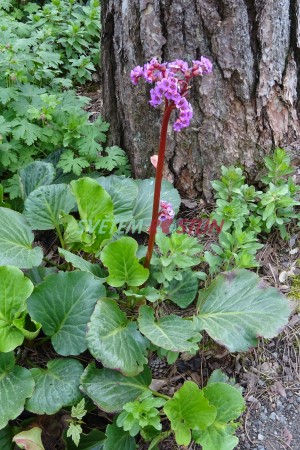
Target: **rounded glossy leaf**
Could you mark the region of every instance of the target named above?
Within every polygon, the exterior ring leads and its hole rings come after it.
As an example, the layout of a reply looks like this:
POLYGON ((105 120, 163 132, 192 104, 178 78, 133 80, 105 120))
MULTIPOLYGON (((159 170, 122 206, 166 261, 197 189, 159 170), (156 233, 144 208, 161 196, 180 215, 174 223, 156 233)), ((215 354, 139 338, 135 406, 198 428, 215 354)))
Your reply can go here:
POLYGON ((144 268, 140 263, 136 255, 138 248, 138 244, 133 238, 127 237, 122 237, 122 238, 105 246, 101 254, 101 259, 104 265, 108 268, 109 276, 107 279, 107 283, 114 287, 121 287, 126 283, 130 286, 140 286, 146 281, 149 275, 149 270, 144 268))
POLYGON ((68 185, 64 184, 55 184, 47 186, 42 186, 31 192, 25 201, 25 205, 24 214, 31 226, 35 230, 48 230, 53 229, 59 226, 60 218, 62 214, 67 214, 75 207, 75 200, 68 185))
POLYGON ((193 381, 187 381, 174 395, 172 399, 168 400, 164 407, 164 411, 171 422, 171 429, 175 432, 176 442, 180 445, 189 445, 191 438, 191 430, 204 430, 213 423, 216 417, 216 408, 208 402, 203 393, 193 381))
POLYGON ((32 395, 34 388, 34 381, 30 372, 30 371, 22 367, 15 365, 15 359, 13 353, 0 353, 0 430, 6 426, 9 420, 13 420, 20 415, 24 408, 25 400, 32 395))
POLYGON ((148 344, 148 340, 143 337, 137 329, 136 323, 129 321, 124 313, 120 309, 114 300, 107 298, 102 298, 98 302, 92 315, 91 320, 88 326, 88 331, 86 337, 88 348, 94 357, 101 362, 105 367, 120 371, 127 376, 132 376, 136 375, 143 370, 143 366, 148 362, 145 356, 148 344))
POLYGON ((79 361, 72 359, 57 359, 47 362, 47 369, 33 368, 30 372, 35 382, 35 387, 33 395, 26 403, 26 409, 37 414, 46 414, 50 415, 55 413, 63 407, 75 404, 80 400, 81 396, 79 389, 80 379, 84 369, 79 361))
POLYGON ((286 325, 291 311, 287 299, 273 287, 267 287, 254 272, 243 269, 222 274, 217 277, 206 291, 200 291, 199 306, 200 313, 195 319, 195 327, 200 330, 206 330, 209 335, 220 344, 225 346, 232 352, 243 351, 257 345, 257 338, 261 336, 267 338, 271 338, 277 335, 282 328, 286 325))
POLYGON ((53 164, 41 161, 34 161, 19 171, 21 186, 22 196, 25 200, 29 194, 36 189, 41 186, 49 185, 53 182, 55 175, 55 170, 53 164))
POLYGON ((42 429, 38 427, 34 427, 29 430, 25 431, 23 431, 14 436, 13 441, 14 442, 19 446, 17 447, 23 448, 27 450, 45 450, 41 439, 42 429))
POLYGON ((187 308, 194 300, 198 291, 199 282, 196 275, 192 271, 188 270, 182 273, 182 280, 173 279, 170 284, 168 288, 167 296, 171 301, 177 305, 182 308, 187 308))
POLYGON ((103 450, 136 450, 137 447, 135 439, 131 437, 129 433, 123 430, 123 428, 119 428, 116 424, 112 424, 107 426, 106 435, 107 433, 107 438, 105 442, 104 441, 104 446, 103 450))
POLYGON ((43 255, 42 249, 39 247, 32 248, 32 244, 34 239, 34 236, 24 216, 17 212, 0 206, 0 265, 10 265, 25 269, 40 265, 42 261, 43 255))
POLYGON ((175 315, 171 315, 163 317, 157 320, 155 320, 153 307, 145 306, 140 306, 140 314, 138 320, 140 331, 154 344, 159 347, 175 352, 185 352, 197 350, 197 345, 195 344, 201 340, 201 336, 198 332, 194 330, 192 322, 175 315))
POLYGON ((18 346, 22 344, 26 330, 21 326, 23 322, 23 318, 20 318, 21 314, 24 318, 24 312, 26 309, 26 299, 29 297, 33 290, 33 285, 29 279, 25 277, 22 271, 16 267, 4 266, 0 268, 0 352, 8 352, 14 349, 18 346))
POLYGON ((138 192, 138 187, 136 181, 130 178, 127 178, 123 176, 110 175, 110 176, 98 178, 97 181, 109 194, 111 197, 113 204, 116 223, 126 222, 132 219, 133 217, 132 213, 133 205, 136 200, 138 192))
POLYGON ((144 392, 147 391, 151 382, 151 373, 148 367, 145 367, 144 371, 135 377, 127 377, 116 371, 108 369, 97 369, 94 363, 91 363, 85 370, 82 376, 80 389, 101 409, 109 413, 121 411, 124 405, 129 402, 134 401, 144 392))
POLYGON ((61 355, 77 355, 86 350, 85 334, 87 326, 95 306, 98 299, 105 295, 105 290, 100 281, 96 279, 91 273, 75 271, 73 272, 61 272, 48 276, 42 283, 35 287, 34 291, 28 301, 28 309, 32 318, 42 324, 43 331, 47 336, 51 336, 52 343, 56 351, 61 355))

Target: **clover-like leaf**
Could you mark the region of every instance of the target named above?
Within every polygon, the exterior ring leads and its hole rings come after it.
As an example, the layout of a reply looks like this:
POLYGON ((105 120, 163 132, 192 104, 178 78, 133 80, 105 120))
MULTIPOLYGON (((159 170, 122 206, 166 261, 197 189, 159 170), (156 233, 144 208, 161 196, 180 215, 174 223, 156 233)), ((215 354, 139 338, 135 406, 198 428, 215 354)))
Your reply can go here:
POLYGON ((79 390, 80 378, 83 372, 83 367, 79 361, 72 359, 55 359, 47 362, 47 369, 34 368, 29 370, 35 382, 35 387, 33 395, 26 403, 26 409, 37 414, 46 414, 50 415, 55 413, 63 407, 72 405, 80 400, 81 394, 79 390))
POLYGON ((71 193, 69 186, 65 184, 55 184, 47 186, 41 186, 29 194, 25 201, 25 205, 24 214, 31 226, 35 230, 49 230, 60 227, 59 226, 61 214, 67 214, 75 207, 75 200, 71 193))
POLYGON ((41 439, 42 429, 38 427, 34 427, 29 430, 20 432, 14 436, 13 441, 14 442, 19 446, 17 447, 23 448, 27 450, 45 450, 41 439))
POLYGON ((24 408, 25 400, 32 395, 34 388, 34 381, 30 371, 22 367, 15 365, 15 359, 13 353, 0 353, 0 406, 1 404, 0 413, 0 430, 6 426, 9 420, 13 420, 20 415, 24 408))
POLYGON ((21 214, 8 208, 0 207, 0 265, 10 265, 25 269, 40 265, 42 261, 43 255, 42 249, 39 246, 32 248, 32 243, 34 239, 34 236, 25 217, 21 214))
POLYGON ((92 355, 98 360, 100 360, 105 367, 120 371, 127 376, 134 376, 143 370, 143 366, 148 362, 145 356, 148 344, 148 340, 143 337, 137 329, 137 324, 128 320, 125 313, 121 311, 117 304, 114 300, 107 298, 100 298, 91 317, 86 336, 88 348, 92 355))
POLYGON ((225 383, 212 383, 203 389, 205 398, 209 401, 209 404, 215 406, 217 413, 215 421, 204 430, 202 431, 197 431, 194 436, 195 441, 200 444, 204 450, 231 450, 235 448, 238 443, 238 438, 232 435, 238 425, 231 422, 238 418, 244 410, 245 404, 244 400, 240 392, 235 388, 225 383))
POLYGON ((122 238, 105 246, 101 254, 101 259, 104 265, 108 268, 109 276, 107 279, 107 283, 114 287, 121 287, 126 283, 130 286, 140 286, 146 281, 149 275, 149 271, 140 264, 138 258, 135 256, 138 249, 138 244, 132 237, 122 237, 122 238))
POLYGON ((286 324, 290 314, 290 308, 287 299, 273 287, 266 287, 255 273, 244 269, 223 273, 217 277, 206 291, 201 291, 199 298, 199 313, 195 320, 195 325, 200 331, 204 330, 215 340, 228 348, 231 352, 244 351, 256 345, 258 335, 267 338, 273 338, 286 324))
POLYGON ((25 277, 22 271, 16 267, 6 266, 2 266, 0 269, 0 352, 8 352, 21 345, 24 339, 24 334, 26 334, 25 326, 26 304, 26 300, 30 295, 33 290, 33 285, 29 279, 25 277))
POLYGON ((43 331, 47 336, 51 336, 51 340, 56 352, 63 356, 70 355, 76 355, 86 350, 85 334, 87 325, 89 321, 96 303, 98 299, 105 295, 105 289, 99 280, 96 280, 92 274, 85 272, 73 271, 75 272, 61 272, 48 276, 42 283, 35 287, 34 291, 28 301, 28 309, 32 318, 42 324, 43 331))
POLYGON ((175 315, 171 315, 163 317, 157 320, 155 320, 153 308, 147 306, 141 306, 138 321, 140 331, 154 344, 159 347, 175 352, 191 352, 198 349, 196 343, 201 340, 201 336, 198 332, 194 330, 192 322, 175 315))
POLYGON ((193 381, 187 381, 174 395, 172 399, 168 400, 164 407, 164 411, 171 422, 172 429, 175 433, 176 440, 179 445, 189 445, 191 438, 191 430, 204 430, 213 423, 216 417, 216 408, 210 404, 208 400, 204 396, 204 394, 193 381))

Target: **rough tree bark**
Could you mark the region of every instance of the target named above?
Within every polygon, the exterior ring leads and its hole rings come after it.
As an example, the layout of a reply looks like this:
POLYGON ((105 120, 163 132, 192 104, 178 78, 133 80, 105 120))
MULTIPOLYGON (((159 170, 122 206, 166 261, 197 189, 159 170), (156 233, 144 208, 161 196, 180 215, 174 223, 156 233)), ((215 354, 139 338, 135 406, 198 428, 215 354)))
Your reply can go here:
POLYGON ((141 83, 136 87, 130 84, 129 73, 134 66, 143 64, 155 56, 162 61, 168 61, 178 58, 191 61, 203 55, 213 60, 214 73, 196 81, 189 97, 195 111, 192 126, 176 134, 170 125, 167 155, 169 175, 174 178, 175 185, 184 195, 195 196, 202 192, 206 198, 210 197, 210 180, 218 174, 221 164, 239 163, 250 173, 254 173, 261 156, 275 146, 292 145, 300 141, 299 106, 297 95, 300 91, 300 0, 107 0, 102 3, 102 52, 104 109, 106 118, 111 124, 112 140, 128 151, 136 178, 154 174, 149 161, 149 156, 157 152, 161 112, 149 106, 149 84, 141 83))

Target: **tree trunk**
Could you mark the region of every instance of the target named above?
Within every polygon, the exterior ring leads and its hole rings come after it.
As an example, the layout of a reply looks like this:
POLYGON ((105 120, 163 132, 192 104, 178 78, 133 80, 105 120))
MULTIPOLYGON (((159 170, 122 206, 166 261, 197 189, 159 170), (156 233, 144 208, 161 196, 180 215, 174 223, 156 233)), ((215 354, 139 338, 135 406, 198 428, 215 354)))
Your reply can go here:
POLYGON ((110 122, 112 141, 121 146, 128 152, 135 177, 143 177, 155 174, 148 158, 157 152, 162 112, 148 105, 150 85, 140 81, 137 87, 132 85, 129 77, 131 69, 137 65, 142 65, 153 57, 163 61, 171 61, 177 58, 189 61, 205 56, 211 59, 214 69, 212 75, 195 78, 189 99, 195 111, 191 126, 176 134, 170 125, 168 138, 167 161, 169 174, 174 180, 175 186, 184 194, 192 197, 202 193, 209 200, 211 193, 210 181, 218 174, 221 165, 238 164, 251 174, 257 172, 262 156, 276 146, 296 146, 300 139, 298 94, 300 90, 300 0, 105 0, 102 7, 102 54, 104 111, 106 119, 110 122))

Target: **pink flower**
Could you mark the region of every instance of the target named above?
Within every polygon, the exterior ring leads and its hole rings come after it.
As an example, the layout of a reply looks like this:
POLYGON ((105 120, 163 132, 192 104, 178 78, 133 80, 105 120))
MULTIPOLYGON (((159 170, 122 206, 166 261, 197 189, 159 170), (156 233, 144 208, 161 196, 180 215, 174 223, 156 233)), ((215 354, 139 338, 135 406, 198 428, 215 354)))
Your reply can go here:
POLYGON ((131 72, 130 76, 133 84, 137 84, 139 79, 142 77, 148 82, 155 83, 154 87, 150 91, 151 100, 149 102, 151 106, 155 107, 160 106, 164 99, 169 104, 173 104, 179 111, 179 116, 176 120, 173 126, 175 131, 179 131, 188 126, 193 115, 192 105, 187 101, 186 97, 189 91, 189 82, 192 77, 207 74, 212 71, 212 64, 208 58, 202 56, 199 60, 192 60, 193 66, 189 68, 187 62, 178 59, 169 63, 161 63, 154 57, 150 62, 145 64, 143 68, 140 66, 135 67, 131 72))
POLYGON ((157 168, 158 159, 158 155, 152 155, 150 158, 150 160, 155 169, 157 168))

